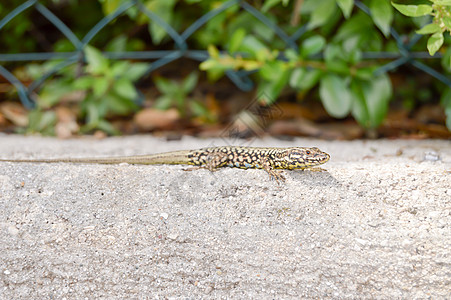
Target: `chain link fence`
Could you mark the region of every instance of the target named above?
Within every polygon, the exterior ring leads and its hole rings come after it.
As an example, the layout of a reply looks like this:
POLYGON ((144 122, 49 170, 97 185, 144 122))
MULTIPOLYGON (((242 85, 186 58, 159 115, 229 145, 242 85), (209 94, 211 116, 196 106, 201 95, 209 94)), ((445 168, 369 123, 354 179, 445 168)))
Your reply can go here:
MULTIPOLYGON (((23 105, 28 108, 34 108, 35 100, 33 96, 46 81, 50 77, 65 67, 74 64, 84 64, 84 52, 86 47, 100 31, 111 22, 134 7, 144 14, 150 21, 154 22, 163 28, 174 43, 174 50, 144 51, 103 52, 105 57, 117 60, 144 60, 152 62, 143 77, 167 64, 183 57, 202 62, 209 58, 208 52, 204 50, 195 50, 189 49, 188 41, 195 32, 220 13, 233 6, 238 6, 249 13, 268 27, 284 42, 287 48, 298 50, 297 42, 308 30, 308 24, 301 25, 292 35, 288 35, 284 30, 247 2, 242 0, 230 0, 205 14, 180 33, 156 14, 145 7, 141 1, 133 0, 123 3, 113 12, 98 21, 82 39, 77 38, 72 29, 67 26, 61 19, 37 0, 29 0, 20 5, 0 20, 0 31, 13 19, 27 10, 34 9, 55 26, 74 46, 76 50, 69 52, 12 53, 0 53, 0 74, 17 89, 18 94, 23 105), (63 61, 57 65, 27 86, 26 86, 3 65, 8 62, 47 61, 56 59, 63 61)), ((428 52, 418 52, 412 51, 413 46, 417 43, 422 36, 417 34, 406 44, 399 33, 392 27, 390 33, 391 37, 396 41, 398 52, 366 52, 362 53, 363 59, 371 60, 378 59, 390 60, 377 69, 375 75, 388 72, 403 65, 408 64, 432 76, 451 88, 451 80, 447 77, 425 64, 419 59, 441 59, 440 52, 431 57, 428 52)), ((255 87, 249 75, 253 72, 228 70, 225 75, 241 90, 248 91, 255 87)), ((355 1, 355 7, 370 15, 370 10, 361 1, 355 1)))

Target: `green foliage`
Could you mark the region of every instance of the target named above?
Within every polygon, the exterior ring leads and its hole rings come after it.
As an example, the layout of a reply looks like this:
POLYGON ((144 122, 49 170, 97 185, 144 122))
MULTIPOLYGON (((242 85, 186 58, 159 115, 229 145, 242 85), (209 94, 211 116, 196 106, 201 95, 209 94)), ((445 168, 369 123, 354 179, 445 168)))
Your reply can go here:
POLYGON ((386 115, 389 101, 392 95, 392 89, 390 80, 386 74, 364 81, 357 79, 351 83, 351 96, 353 99, 352 115, 358 120, 358 122, 368 128, 375 128, 383 121, 386 115))
POLYGON ((154 82, 157 88, 162 95, 156 100, 154 107, 161 110, 166 110, 174 106, 179 112, 181 116, 186 116, 188 115, 196 117, 206 122, 214 122, 215 118, 214 116, 201 101, 194 99, 189 96, 197 85, 198 79, 198 72, 193 72, 181 81, 179 82, 161 77, 155 78, 154 82))
POLYGON ((352 104, 351 94, 347 83, 346 79, 334 74, 328 74, 322 78, 320 82, 320 90, 319 90, 323 105, 329 114, 337 118, 342 118, 349 114, 352 104))
MULTIPOLYGON (((216 80, 227 70, 237 70, 256 71, 257 95, 261 103, 270 104, 275 102, 284 88, 288 86, 303 93, 318 86, 319 96, 327 112, 333 117, 342 118, 351 115, 365 128, 375 128, 381 124, 385 118, 393 91, 391 82, 387 74, 375 76, 374 71, 381 66, 381 62, 363 60, 362 53, 367 52, 393 51, 393 43, 387 42, 395 16, 393 6, 399 10, 407 7, 413 15, 425 15, 438 9, 435 5, 433 9, 428 5, 417 5, 416 8, 395 4, 391 5, 389 0, 374 0, 362 1, 370 9, 370 16, 359 10, 354 8, 354 0, 305 0, 300 12, 310 30, 299 42, 299 53, 291 49, 284 50, 276 48, 277 42, 273 39, 269 41, 254 32, 252 21, 245 27, 235 30, 230 36, 229 42, 223 49, 228 51, 219 52, 217 44, 209 46, 210 58, 200 65, 200 69, 207 71, 210 79, 216 80), (340 10, 345 19, 337 23, 340 10)), ((440 26, 423 28, 423 33, 433 33, 427 45, 430 52, 436 51, 443 43, 443 35, 434 33, 440 26)), ((275 1, 265 1, 265 8, 269 7, 283 9, 275 1)), ((436 4, 447 5, 444 1, 436 0, 436 4)), ((402 20, 406 25, 408 19, 402 20)))
POLYGON ((342 11, 345 18, 349 18, 349 17, 351 14, 352 10, 354 6, 354 0, 337 0, 337 3, 340 8, 342 11))
POLYGON ((288 60, 280 60, 279 51, 273 50, 262 40, 255 36, 247 35, 243 29, 235 31, 229 43, 229 51, 221 54, 214 46, 210 45, 210 58, 201 64, 199 68, 209 71, 223 72, 228 69, 258 70, 259 77, 257 94, 261 103, 270 104, 275 103, 283 88, 288 85, 296 90, 305 92, 319 84, 319 96, 327 112, 333 117, 342 118, 352 114, 361 125, 367 128, 375 128, 384 120, 392 93, 392 86, 387 75, 376 77, 372 74, 377 65, 370 65, 362 63, 362 51, 383 51, 383 39, 374 29, 375 24, 384 34, 388 34, 393 18, 392 8, 389 3, 371 2, 371 9, 377 16, 373 20, 368 16, 360 12, 350 15, 350 5, 354 1, 337 1, 322 0, 318 1, 306 1, 306 7, 302 8, 311 13, 310 28, 326 25, 330 20, 330 15, 336 13, 340 8, 347 17, 330 41, 324 36, 319 34, 311 34, 300 42, 299 53, 289 49, 282 52, 288 60), (322 14, 317 13, 318 9, 322 14), (318 56, 322 53, 323 57, 318 56))
MULTIPOLYGON (((260 101, 268 105, 276 102, 284 89, 290 88, 297 92, 318 97, 329 114, 338 118, 353 116, 364 128, 376 128, 384 120, 393 91, 393 87, 387 74, 376 76, 374 71, 389 61, 365 59, 363 53, 398 51, 396 42, 390 35, 392 26, 407 39, 416 31, 429 37, 415 44, 415 51, 428 49, 431 56, 438 51, 444 52, 441 64, 444 73, 451 73, 451 51, 447 46, 451 24, 451 0, 413 0, 408 3, 394 3, 389 0, 360 0, 369 8, 370 16, 354 5, 354 0, 267 0, 246 2, 262 12, 269 22, 276 24, 290 37, 303 25, 309 30, 295 41, 298 50, 289 47, 273 28, 236 4, 218 13, 195 31, 187 40, 190 49, 208 50, 210 58, 200 64, 200 69, 206 71, 208 79, 213 82, 223 77, 228 70, 248 70, 257 84, 256 92, 260 101)), ((52 122, 48 109, 77 94, 80 99, 79 117, 85 125, 82 129, 88 131, 98 128, 112 133, 116 132, 107 120, 110 116, 127 114, 136 110, 137 91, 133 84, 148 68, 147 64, 108 60, 95 48, 88 47, 85 51, 87 64, 67 67, 46 81, 39 93, 38 109, 33 114, 33 131, 44 131, 52 122)), ((228 0, 140 0, 140 4, 155 15, 156 19, 150 18, 135 5, 113 21, 89 43, 104 50, 119 52, 124 51, 174 49, 174 44, 165 23, 180 34, 204 15, 222 6, 228 0)), ((0 31, 3 53, 51 51, 74 51, 74 46, 65 38, 52 35, 50 39, 27 39, 35 32, 46 32, 49 23, 35 17, 33 10, 26 10, 0 31)), ((41 0, 53 13, 62 8, 65 22, 80 39, 103 17, 113 13, 129 0, 69 1, 41 0)), ((162 94, 155 106, 164 109, 175 106, 182 115, 214 119, 202 102, 192 99, 190 95, 197 83, 198 75, 193 73, 180 82, 158 77, 154 82, 162 94)), ((27 68, 29 74, 37 79, 61 62, 52 61, 41 65, 30 64, 27 68)), ((0 4, 0 19, 24 1, 12 0, 0 4)), ((443 96, 441 102, 448 117, 448 125, 451 129, 449 96, 443 96)))
MULTIPOLYGON (((156 15, 163 21, 172 26, 177 28, 181 20, 181 16, 177 14, 174 8, 177 2, 176 0, 145 0, 141 1, 144 7, 156 15)), ((163 42, 168 35, 165 28, 163 27, 156 21, 149 19, 147 15, 137 10, 137 8, 133 7, 127 11, 127 15, 139 25, 147 24, 148 31, 153 43, 158 45, 163 42)), ((121 6, 129 0, 100 0, 105 16, 114 12, 121 6)))
POLYGON ((374 22, 378 28, 382 31, 386 38, 390 35, 390 30, 393 19, 393 11, 388 1, 375 0, 371 0, 370 5, 370 9, 374 22))
POLYGON ((446 31, 451 32, 451 0, 430 0, 428 4, 418 4, 416 5, 412 4, 408 5, 393 3, 392 4, 396 9, 404 15, 411 17, 432 16, 432 23, 426 25, 416 32, 420 34, 431 34, 427 43, 427 48, 430 54, 433 55, 441 48, 444 42, 444 34, 446 31))
MULTIPOLYGON (((43 131, 38 128, 43 128, 42 121, 50 119, 50 117, 44 117, 46 110, 75 95, 80 103, 81 110, 80 115, 85 121, 81 132, 89 132, 96 129, 103 130, 110 134, 118 133, 106 119, 115 115, 125 115, 129 114, 137 109, 136 101, 138 97, 138 93, 133 83, 143 75, 150 66, 146 63, 132 63, 125 61, 111 61, 104 57, 100 51, 90 46, 85 48, 86 64, 82 66, 80 75, 76 75, 78 66, 71 66, 63 69, 45 84, 38 94, 38 108, 32 112, 30 119, 30 131, 43 131), (31 123, 32 118, 37 121, 31 123)), ((36 76, 53 68, 57 62, 53 61, 40 66, 34 65, 29 65, 29 73, 36 76)))
POLYGON ((451 130, 451 88, 447 88, 445 92, 442 94, 441 103, 445 109, 445 114, 447 118, 446 124, 448 129, 451 130))
POLYGON ((28 134, 35 133, 40 133, 44 135, 53 136, 55 133, 55 127, 57 120, 55 112, 51 111, 33 110, 28 115, 28 128, 23 132, 28 134))

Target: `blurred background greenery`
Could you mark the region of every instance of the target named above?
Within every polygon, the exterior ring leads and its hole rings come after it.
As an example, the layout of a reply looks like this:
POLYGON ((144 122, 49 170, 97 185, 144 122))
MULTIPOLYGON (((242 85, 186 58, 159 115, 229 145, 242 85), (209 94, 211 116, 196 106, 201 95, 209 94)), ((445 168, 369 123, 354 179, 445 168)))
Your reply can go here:
MULTIPOLYGON (((5 77, 0 76, 0 130, 7 132, 38 133, 65 138, 80 134, 95 133, 99 135, 151 132, 167 136, 193 134, 202 136, 221 135, 226 129, 243 138, 264 132, 278 136, 310 136, 345 139, 373 137, 449 138, 451 129, 450 51, 451 0, 400 1, 393 3, 387 0, 280 0, 252 1, 146 0, 136 1, 114 0, 83 1, 79 0, 29 1, 33 5, 16 16, 0 30, 0 54, 31 53, 80 53, 77 59, 61 67, 65 60, 62 56, 44 60, 14 60, 0 59, 0 64, 28 88, 48 75, 28 92, 36 107, 28 110, 19 105, 17 90, 5 77), (34 6, 39 3, 53 13, 82 41, 99 21, 126 5, 130 7, 113 19, 80 50, 34 6), (201 62, 183 56, 156 68, 152 59, 120 59, 123 53, 144 53, 169 50, 200 51, 201 62), (207 21, 185 40, 187 49, 178 49, 167 29, 156 20, 161 19, 180 35, 202 17, 207 21), (245 80, 249 77, 255 85, 238 86, 227 78, 228 74, 239 74, 245 80), (152 20, 143 12, 143 7, 158 17, 152 20), (209 15, 222 7, 228 7, 214 16, 209 15)), ((25 2, 17 0, 0 3, 0 21, 25 2)))

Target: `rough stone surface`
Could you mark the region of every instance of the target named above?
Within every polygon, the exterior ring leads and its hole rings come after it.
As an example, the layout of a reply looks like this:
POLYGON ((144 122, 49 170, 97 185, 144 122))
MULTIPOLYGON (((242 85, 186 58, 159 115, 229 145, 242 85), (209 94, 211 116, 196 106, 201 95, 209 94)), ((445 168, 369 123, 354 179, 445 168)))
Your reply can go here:
MULTIPOLYGON (((266 299, 314 298, 449 299, 451 295, 451 144, 447 141, 358 141, 348 142, 299 139, 291 142, 268 139, 252 141, 252 146, 316 146, 331 154, 331 161, 324 165, 325 172, 285 171, 286 183, 280 186, 261 170, 222 169, 213 173, 206 170, 184 171, 184 166, 162 166, 8 163, 0 163, 0 299, 149 298, 243 298, 266 299)), ((47 138, 0 135, 0 158, 39 158, 135 155, 227 144, 227 141, 188 138, 177 142, 166 142, 153 137, 139 136, 125 138, 62 140, 47 138)))

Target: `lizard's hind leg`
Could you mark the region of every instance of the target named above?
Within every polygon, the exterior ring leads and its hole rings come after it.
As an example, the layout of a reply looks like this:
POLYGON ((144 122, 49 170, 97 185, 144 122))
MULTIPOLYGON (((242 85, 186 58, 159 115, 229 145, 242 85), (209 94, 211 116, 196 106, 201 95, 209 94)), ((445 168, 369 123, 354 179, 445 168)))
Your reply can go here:
POLYGON ((190 171, 200 169, 207 169, 212 172, 216 171, 226 163, 227 158, 227 154, 222 152, 212 152, 214 153, 209 153, 206 157, 205 161, 202 165, 193 167, 187 169, 185 170, 190 171))
POLYGON ((216 171, 226 163, 227 158, 227 154, 223 152, 214 152, 208 154, 207 157, 204 167, 208 169, 208 170, 212 172, 216 171))

